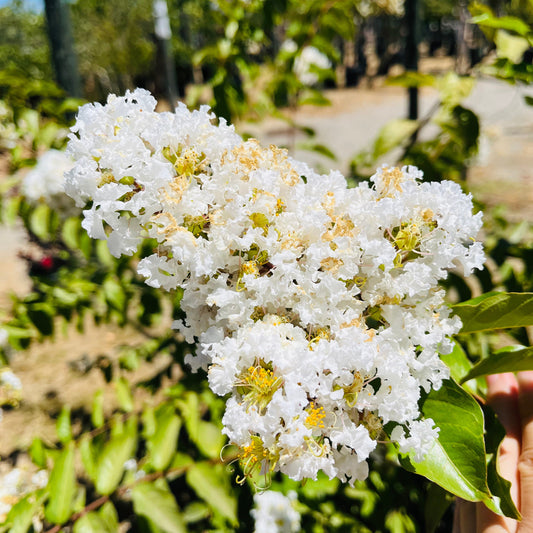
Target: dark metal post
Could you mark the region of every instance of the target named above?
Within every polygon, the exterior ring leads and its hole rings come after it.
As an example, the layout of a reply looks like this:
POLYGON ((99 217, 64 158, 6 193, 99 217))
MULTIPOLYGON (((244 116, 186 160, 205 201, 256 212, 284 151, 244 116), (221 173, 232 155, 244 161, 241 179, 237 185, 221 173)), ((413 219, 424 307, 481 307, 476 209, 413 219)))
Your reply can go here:
MULTIPOLYGON (((405 54, 405 65, 406 71, 412 71, 416 72, 418 69, 418 61, 419 59, 418 46, 420 39, 420 27, 419 0, 405 0, 404 8, 405 10, 405 25, 407 33, 406 37, 405 54)), ((408 113, 408 118, 412 120, 418 119, 418 87, 408 87, 408 100, 409 104, 408 113)))
POLYGON ((167 97, 172 108, 176 107, 178 98, 177 81, 176 72, 171 47, 171 31, 168 13, 168 8, 166 0, 154 0, 153 5, 153 10, 155 22, 155 34, 160 43, 160 48, 163 58, 163 62, 165 70, 165 78, 167 97))
POLYGON ((48 33, 51 49, 52 59, 56 75, 57 83, 70 95, 76 97, 82 97, 82 93, 80 77, 78 69, 77 58, 74 50, 69 9, 67 4, 62 0, 45 0, 45 9, 48 33))

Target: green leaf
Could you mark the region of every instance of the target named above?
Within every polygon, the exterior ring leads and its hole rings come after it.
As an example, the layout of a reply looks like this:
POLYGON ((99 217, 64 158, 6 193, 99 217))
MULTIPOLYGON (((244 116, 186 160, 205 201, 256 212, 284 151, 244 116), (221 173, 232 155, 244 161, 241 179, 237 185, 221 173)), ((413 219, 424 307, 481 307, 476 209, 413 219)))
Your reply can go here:
POLYGON ((150 483, 139 483, 131 489, 134 510, 136 514, 145 517, 154 523, 166 533, 186 533, 186 526, 177 504, 166 483, 163 481, 157 485, 150 483))
POLYGON ((11 525, 8 533, 26 533, 32 525, 32 520, 34 516, 38 514, 38 511, 46 495, 46 490, 40 490, 26 496, 15 504, 10 510, 6 518, 5 523, 11 525))
POLYGON ((130 389, 130 382, 123 377, 121 377, 114 382, 116 390, 117 396, 121 409, 126 412, 131 412, 134 406, 133 402, 133 398, 130 389))
POLYGON ((117 513, 112 503, 107 501, 98 512, 89 512, 76 521, 73 528, 73 533, 117 533, 119 529, 119 526, 117 513))
POLYGON ((461 318, 463 325, 460 333, 466 333, 528 326, 533 325, 533 293, 514 293, 490 292, 473 299, 452 306, 453 311, 461 318))
POLYGON ((61 233, 64 242, 71 250, 75 250, 79 248, 81 226, 79 218, 75 217, 70 217, 64 222, 61 233))
POLYGON ((483 14, 476 16, 471 19, 472 23, 485 27, 512 31, 522 36, 526 36, 531 30, 528 24, 523 20, 519 18, 511 16, 496 17, 492 16, 488 13, 483 13, 483 14))
POLYGON ((464 382, 477 377, 508 372, 516 372, 529 370, 533 370, 533 347, 524 348, 520 346, 511 346, 497 351, 487 357, 474 366, 471 370, 461 381, 464 382))
POLYGON ((106 299, 110 305, 114 308, 119 311, 124 311, 126 300, 126 296, 124 290, 122 286, 116 278, 112 276, 108 276, 105 280, 103 284, 103 288, 106 299))
POLYGON ((303 150, 314 152, 335 161, 337 158, 333 152, 326 146, 322 144, 318 143, 308 142, 307 143, 298 143, 297 148, 303 150))
POLYGON ((171 462, 172 458, 176 451, 178 438, 181 426, 181 420, 176 414, 173 405, 163 405, 155 412, 156 428, 154 432, 147 441, 147 446, 150 453, 150 464, 158 471, 165 470, 171 462))
POLYGON ((30 216, 29 223, 30 230, 42 241, 49 241, 51 237, 50 232, 51 218, 52 214, 50 208, 45 204, 40 204, 35 209, 30 216))
POLYGON ((388 85, 399 86, 408 88, 411 87, 434 86, 436 82, 435 76, 425 73, 408 71, 404 73, 396 76, 391 76, 386 79, 386 84, 388 85))
POLYGON ((444 514, 453 502, 453 497, 438 485, 434 484, 430 484, 426 492, 425 500, 424 519, 426 529, 426 533, 434 533, 439 525, 444 514))
POLYGON ((222 449, 226 442, 226 437, 222 433, 220 427, 213 423, 202 420, 200 420, 198 424, 198 430, 197 435, 194 441, 201 452, 207 456, 214 459, 219 457, 222 449))
POLYGON ((453 107, 460 104, 472 91, 475 85, 475 79, 470 76, 460 76, 453 72, 449 72, 438 79, 436 84, 443 102, 447 107, 453 107))
POLYGON ((79 446, 82 462, 85 469, 90 478, 93 482, 96 480, 97 464, 96 455, 94 450, 92 438, 88 434, 84 434, 81 439, 79 446))
POLYGON ((524 52, 529 48, 529 43, 526 38, 512 35, 504 30, 497 30, 494 40, 497 48, 497 53, 499 57, 507 58, 514 63, 520 63, 522 60, 524 52))
POLYGON ((412 136, 418 127, 418 122, 413 120, 403 119, 395 119, 388 123, 380 130, 377 138, 374 143, 373 152, 373 158, 377 159, 402 143, 412 136))
POLYGON ((122 477, 124 470, 124 463, 129 459, 133 457, 136 449, 137 441, 137 422, 135 417, 131 417, 120 432, 113 433, 110 439, 105 445, 100 453, 96 470, 96 488, 99 493, 105 495, 111 494, 117 487, 122 477))
POLYGON ((493 410, 489 407, 484 406, 485 428, 485 440, 487 455, 489 459, 487 465, 488 483, 492 496, 490 503, 486 502, 487 507, 496 512, 520 521, 521 516, 512 500, 510 492, 511 487, 511 483, 500 475, 498 465, 498 456, 501 443, 506 434, 505 430, 497 418, 493 410))
POLYGON ((485 459, 485 447, 483 437, 483 414, 477 402, 465 391, 451 380, 445 380, 440 390, 434 390, 427 396, 422 405, 422 412, 425 418, 432 418, 439 429, 439 436, 422 462, 416 463, 413 459, 413 453, 401 456, 401 464, 408 470, 424 476, 457 496, 469 501, 490 501, 491 496, 487 484, 487 473, 485 459))
POLYGON ((103 426, 105 422, 103 407, 104 403, 104 396, 103 392, 100 388, 94 395, 92 404, 91 419, 93 425, 97 428, 99 428, 103 426))
POLYGON ((32 462, 40 468, 45 468, 46 464, 46 457, 45 450, 43 442, 40 438, 36 437, 33 440, 31 445, 29 449, 29 452, 32 462))
POLYGON ((209 504, 211 508, 219 513, 230 521, 233 525, 237 525, 238 521, 237 514, 237 503, 236 496, 227 478, 227 471, 223 465, 216 465, 206 462, 198 462, 187 470, 186 475, 187 482, 195 491, 199 497, 209 504))
POLYGON ((71 508, 76 489, 75 466, 75 444, 71 441, 63 451, 57 456, 48 484, 48 489, 50 496, 45 509, 45 516, 48 521, 53 524, 63 524, 69 519, 71 512, 71 508))
POLYGON ((105 524, 108 531, 113 532, 118 531, 119 527, 119 521, 117 512, 114 505, 111 501, 107 501, 99 510, 99 514, 102 520, 105 524))
MULTIPOLYGON (((441 354, 440 357, 450 369, 450 374, 452 379, 457 382, 460 383, 472 368, 473 364, 469 359, 462 347, 458 342, 455 342, 453 351, 448 354, 441 354)), ((477 381, 462 386, 471 394, 484 396, 482 395, 480 390, 480 386, 483 386, 483 382, 477 381)))
POLYGON ((89 512, 76 521, 73 527, 73 533, 113 533, 117 530, 111 530, 107 529, 106 525, 98 513, 94 512, 89 512))
POLYGON ((58 437, 59 441, 63 444, 65 444, 71 440, 72 440, 72 436, 71 423, 70 417, 71 411, 70 406, 65 405, 62 409, 56 423, 56 430, 58 437))

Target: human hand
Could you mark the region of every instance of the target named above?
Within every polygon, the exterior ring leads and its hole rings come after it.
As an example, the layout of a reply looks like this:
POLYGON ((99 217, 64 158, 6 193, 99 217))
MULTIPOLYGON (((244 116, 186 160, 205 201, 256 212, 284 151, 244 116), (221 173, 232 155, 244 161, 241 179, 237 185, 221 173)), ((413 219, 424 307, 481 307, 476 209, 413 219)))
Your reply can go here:
POLYGON ((502 442, 500 450, 499 465, 500 474, 512 483, 511 495, 522 516, 521 522, 494 514, 484 504, 457 500, 454 519, 453 533, 533 533, 533 370, 516 374, 509 373, 487 376, 488 389, 487 402, 493 408, 506 431, 506 436, 502 442))

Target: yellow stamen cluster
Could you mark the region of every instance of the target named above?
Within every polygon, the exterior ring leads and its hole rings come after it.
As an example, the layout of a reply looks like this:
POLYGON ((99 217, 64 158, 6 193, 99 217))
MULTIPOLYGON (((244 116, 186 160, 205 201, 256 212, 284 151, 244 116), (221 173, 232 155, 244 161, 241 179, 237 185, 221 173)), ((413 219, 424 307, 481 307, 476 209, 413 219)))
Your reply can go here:
POLYGON ((264 363, 260 362, 254 366, 251 366, 241 374, 237 382, 237 392, 243 397, 243 401, 250 406, 255 405, 260 412, 264 412, 275 392, 279 389, 282 384, 283 380, 275 375, 273 370, 264 363))
POLYGON ((325 428, 324 421, 326 415, 325 410, 321 405, 317 407, 314 402, 310 402, 310 406, 305 410, 308 414, 305 421, 305 425, 309 428, 325 428))
POLYGON ((240 484, 244 483, 247 479, 257 473, 259 474, 263 470, 266 476, 272 473, 277 463, 278 459, 277 454, 264 447, 264 443, 259 436, 251 436, 250 444, 239 447, 238 456, 244 476, 236 481, 240 484))

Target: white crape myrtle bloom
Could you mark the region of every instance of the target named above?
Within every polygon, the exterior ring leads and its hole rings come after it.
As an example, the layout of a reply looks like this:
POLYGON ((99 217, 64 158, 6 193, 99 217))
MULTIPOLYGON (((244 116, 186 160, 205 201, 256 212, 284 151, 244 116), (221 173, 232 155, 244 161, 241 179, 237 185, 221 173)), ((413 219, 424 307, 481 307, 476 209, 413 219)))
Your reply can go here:
POLYGON ((158 241, 152 255, 141 260, 137 269, 149 285, 166 290, 183 289, 181 306, 187 318, 172 325, 191 343, 197 343, 196 354, 185 358, 193 371, 205 368, 212 391, 227 398, 223 424, 230 442, 238 447, 244 476, 281 471, 294 479, 315 478, 320 471, 350 483, 368 476, 367 459, 378 443, 389 440, 421 459, 439 434, 431 419, 422 419, 418 405, 422 390, 438 389, 450 373, 437 354, 452 351, 450 336, 460 331, 460 319, 451 316, 438 283, 451 268, 462 268, 466 275, 483 264, 483 250, 474 240, 481 227, 481 214, 472 214, 472 202, 454 182, 422 183, 422 173, 414 167, 381 167, 371 179, 350 190, 339 171, 322 176, 273 145, 263 149, 256 140, 243 141, 223 120, 217 124, 207 108, 192 112, 181 106, 173 113, 155 113, 155 100, 140 88, 124 97, 110 96, 107 104, 82 106, 67 149, 76 163, 67 176, 66 190, 84 210, 84 224, 92 237, 106 239, 114 255, 132 254, 146 236, 158 241))
POLYGON ((63 152, 55 149, 50 149, 39 157, 36 165, 24 176, 21 187, 22 193, 29 202, 33 204, 44 202, 59 212, 68 216, 77 212, 74 208, 72 201, 69 197, 65 195, 65 179, 64 174, 73 167, 73 160, 63 152))
POLYGON ((251 510, 251 514, 255 521, 255 533, 295 533, 301 531, 300 522, 300 515, 294 507, 294 502, 298 499, 296 494, 293 490, 286 496, 279 492, 271 490, 267 490, 254 495, 254 501, 255 507, 251 510))

